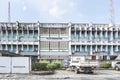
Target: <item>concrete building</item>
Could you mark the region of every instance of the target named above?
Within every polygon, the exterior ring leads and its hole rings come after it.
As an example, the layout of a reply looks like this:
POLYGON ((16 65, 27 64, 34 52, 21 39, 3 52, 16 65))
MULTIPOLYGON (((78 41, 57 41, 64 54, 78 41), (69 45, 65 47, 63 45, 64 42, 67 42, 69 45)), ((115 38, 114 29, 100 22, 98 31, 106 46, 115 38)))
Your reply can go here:
POLYGON ((70 33, 70 26, 68 26, 68 23, 35 23, 18 23, 20 22, 13 23, 1 22, 0 25, 0 50, 4 50, 12 52, 16 52, 14 53, 19 54, 26 56, 32 56, 37 57, 43 59, 51 59, 49 60, 55 59, 64 60, 62 59, 68 58, 69 53, 69 49, 70 33))
POLYGON ((104 52, 105 55, 118 55, 120 50, 120 25, 101 24, 93 24, 75 23, 42 23, 38 22, 34 23, 24 23, 18 22, 12 23, 4 22, 0 22, 0 50, 5 50, 26 56, 32 56, 37 57, 43 59, 48 59, 52 60, 54 59, 63 60, 73 53, 81 55, 94 55, 94 53, 100 52, 104 52))

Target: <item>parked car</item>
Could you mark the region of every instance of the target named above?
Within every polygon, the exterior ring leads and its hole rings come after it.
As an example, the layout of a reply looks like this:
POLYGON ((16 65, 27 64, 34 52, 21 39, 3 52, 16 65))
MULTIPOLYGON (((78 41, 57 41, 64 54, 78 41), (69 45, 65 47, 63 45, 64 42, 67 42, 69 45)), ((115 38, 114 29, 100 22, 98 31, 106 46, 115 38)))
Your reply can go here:
POLYGON ((116 71, 120 70, 120 62, 117 62, 115 65, 115 70, 118 70, 116 71))

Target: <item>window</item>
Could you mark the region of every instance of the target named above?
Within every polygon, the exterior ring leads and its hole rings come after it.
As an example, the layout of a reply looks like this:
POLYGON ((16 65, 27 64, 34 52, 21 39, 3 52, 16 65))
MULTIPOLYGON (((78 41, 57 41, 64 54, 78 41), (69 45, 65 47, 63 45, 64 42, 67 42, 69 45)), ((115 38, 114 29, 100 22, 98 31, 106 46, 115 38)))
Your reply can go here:
POLYGON ((60 50, 68 50, 68 42, 60 42, 60 50))
POLYGON ((36 45, 34 45, 34 51, 37 52, 38 50, 38 46, 36 45))
POLYGON ((8 50, 11 51, 11 45, 8 45, 8 50))
POLYGON ((2 49, 5 50, 6 50, 6 45, 2 45, 2 49))
POLYGON ((37 37, 38 35, 38 31, 36 29, 34 32, 34 36, 37 37))
POLYGON ((18 33, 20 35, 22 35, 22 30, 19 30, 18 33))
POLYGON ((45 41, 41 41, 40 44, 41 45, 40 49, 43 50, 49 50, 49 42, 45 41))
POLYGON ((67 29, 65 28, 61 28, 61 34, 67 34, 67 29))
POLYGON ((75 51, 75 45, 73 45, 72 44, 71 49, 72 52, 75 51))
POLYGON ((85 52, 85 47, 86 46, 82 45, 82 52, 85 52))
POLYGON ((84 38, 85 36, 85 32, 83 30, 81 33, 81 37, 84 38))
POLYGON ((103 60, 107 60, 107 56, 103 56, 103 60))
POLYGON ((4 38, 6 35, 6 31, 4 30, 2 32, 4 38))
POLYGON ((9 38, 12 34, 11 35, 11 30, 8 30, 8 36, 9 38))
POLYGON ((50 34, 51 38, 53 36, 58 36, 59 33, 59 29, 54 28, 50 28, 50 34))
POLYGON ((49 35, 49 28, 40 28, 40 35, 43 35, 41 36, 46 35, 44 36, 49 35))
POLYGON ((98 30, 97 35, 100 39, 100 31, 99 32, 98 30))
POLYGON ((27 45, 23 45, 23 51, 27 51, 27 45))
POLYGON ((92 56, 92 60, 96 60, 96 56, 92 56))
POLYGON ((33 46, 31 45, 29 45, 29 51, 33 51, 33 46))
POLYGON ((58 42, 50 42, 50 50, 58 50, 58 42))
POLYGON ((29 30, 29 35, 30 37, 33 36, 33 30, 29 30))
POLYGON ((72 63, 79 63, 79 61, 72 61, 72 63))
POLYGON ((118 56, 110 56, 110 60, 115 60, 117 57, 118 56))
POLYGON ((105 38, 105 33, 107 32, 103 31, 103 38, 105 38))
POLYGON ((80 46, 78 44, 76 47, 76 51, 79 52, 80 52, 80 46))
POLYGON ((24 37, 27 37, 27 30, 24 30, 24 37))
POLYGON ((16 51, 16 45, 13 45, 13 51, 16 51))
POLYGON ((18 50, 21 51, 22 51, 22 45, 18 45, 18 50))

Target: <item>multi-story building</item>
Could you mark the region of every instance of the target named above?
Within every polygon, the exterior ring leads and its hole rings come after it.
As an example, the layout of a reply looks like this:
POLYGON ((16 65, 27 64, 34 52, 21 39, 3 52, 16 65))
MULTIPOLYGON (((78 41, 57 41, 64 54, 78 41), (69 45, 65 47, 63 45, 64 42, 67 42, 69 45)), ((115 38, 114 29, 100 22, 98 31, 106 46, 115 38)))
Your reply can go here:
POLYGON ((43 59, 57 59, 62 60, 66 58, 68 58, 69 52, 69 45, 70 37, 69 33, 70 27, 67 23, 34 23, 18 23, 20 22, 12 23, 7 23, 1 22, 0 25, 0 50, 6 50, 11 52, 15 52, 16 54, 20 54, 26 56, 32 56, 37 57, 43 59))
POLYGON ((104 52, 105 55, 118 55, 120 51, 120 25, 101 24, 92 24, 74 23, 38 23, 40 22, 34 23, 22 23, 18 22, 14 23, 1 22, 0 25, 0 50, 5 50, 26 56, 33 56, 38 57, 42 59, 48 59, 52 60, 54 59, 63 60, 73 53, 81 55, 92 55, 95 53, 100 52, 104 52))
POLYGON ((79 55, 94 55, 103 56, 107 58, 105 59, 110 58, 109 55, 110 57, 111 55, 111 60, 113 56, 116 56, 120 54, 120 25, 103 24, 71 24, 71 43, 70 41, 71 48, 71 52, 75 53, 79 55))

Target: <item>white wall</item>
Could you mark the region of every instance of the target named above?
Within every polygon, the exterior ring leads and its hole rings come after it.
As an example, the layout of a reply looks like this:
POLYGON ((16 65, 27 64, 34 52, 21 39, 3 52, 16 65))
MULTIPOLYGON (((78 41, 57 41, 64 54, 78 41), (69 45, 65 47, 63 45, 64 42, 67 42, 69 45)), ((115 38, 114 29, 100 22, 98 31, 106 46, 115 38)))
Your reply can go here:
POLYGON ((10 68, 11 62, 11 57, 0 57, 0 73, 10 73, 11 72, 11 68, 10 70, 11 66, 10 68))
POLYGON ((29 58, 27 57, 12 57, 12 73, 29 73, 30 69, 30 65, 29 58))

